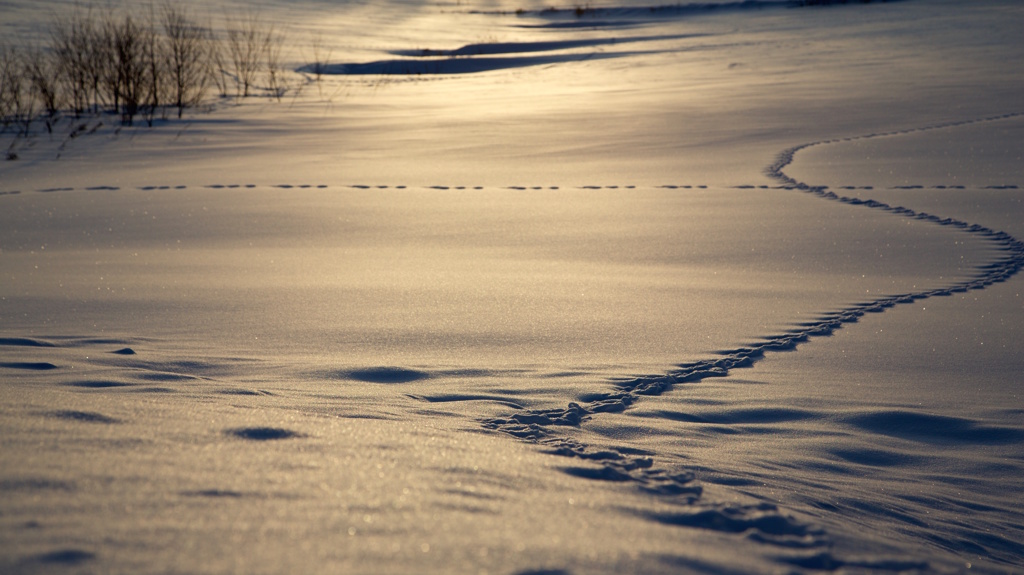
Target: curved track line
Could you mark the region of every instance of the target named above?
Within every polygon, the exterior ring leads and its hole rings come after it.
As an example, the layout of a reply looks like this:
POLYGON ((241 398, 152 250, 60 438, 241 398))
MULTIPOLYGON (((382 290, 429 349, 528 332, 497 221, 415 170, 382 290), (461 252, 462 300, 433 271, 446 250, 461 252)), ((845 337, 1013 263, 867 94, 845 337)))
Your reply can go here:
MULTIPOLYGON (((928 126, 887 132, 883 132, 805 143, 784 150, 776 157, 776 161, 765 169, 765 174, 784 185, 803 190, 810 190, 815 188, 783 173, 783 168, 791 164, 797 152, 815 146, 879 138, 913 134, 977 124, 1016 118, 1024 116, 1024 112, 1015 112, 1000 115, 981 118, 936 124, 928 126)), ((1014 185, 1004 186, 986 186, 990 189, 1009 189, 1018 187, 1014 185)), ((925 186, 898 186, 893 189, 919 189, 925 186)), ((954 189, 961 186, 949 186, 954 189)))
POLYGON ((806 143, 784 150, 766 170, 767 175, 786 187, 812 194, 820 198, 889 212, 899 216, 957 228, 992 244, 1002 253, 996 260, 978 267, 969 279, 945 287, 880 297, 822 315, 791 330, 764 338, 764 343, 721 352, 721 357, 684 364, 666 374, 643 376, 617 384, 617 389, 583 403, 570 403, 566 408, 522 411, 508 416, 480 420, 483 427, 546 446, 547 452, 601 465, 564 468, 570 474, 599 480, 631 482, 644 491, 683 499, 694 510, 668 519, 651 515, 653 520, 671 524, 747 533, 748 537, 784 548, 820 551, 825 560, 814 568, 834 570, 846 565, 831 554, 829 539, 823 530, 802 524, 772 506, 756 505, 710 505, 699 502, 701 489, 690 472, 675 472, 654 466, 653 457, 636 455, 628 450, 610 450, 596 451, 560 432, 560 428, 581 426, 601 413, 625 411, 644 396, 661 394, 678 385, 729 375, 732 370, 751 367, 768 353, 791 350, 812 338, 829 336, 845 324, 855 322, 868 313, 882 312, 897 305, 938 296, 983 289, 994 283, 1005 281, 1024 268, 1024 243, 1007 233, 953 218, 947 218, 873 200, 838 195, 824 187, 816 187, 792 178, 783 171, 799 151, 814 146, 853 140, 899 135, 1017 117, 1023 113, 998 116, 901 131, 806 143), (761 527, 764 521, 774 522, 771 529, 761 527))
POLYGON ((824 187, 816 187, 796 180, 783 172, 798 151, 813 146, 853 140, 911 133, 1015 117, 1023 114, 1010 114, 979 120, 965 121, 918 129, 807 143, 784 150, 765 173, 790 188, 813 194, 821 198, 890 212, 901 216, 954 227, 992 243, 1004 254, 994 261, 979 267, 973 277, 947 287, 892 295, 860 303, 822 316, 795 329, 765 338, 763 344, 722 352, 725 357, 685 364, 663 375, 643 376, 617 384, 620 389, 583 404, 572 403, 565 409, 531 411, 483 421, 486 427, 527 439, 537 440, 551 436, 552 428, 562 425, 577 426, 595 413, 623 411, 643 395, 658 395, 677 384, 696 382, 709 377, 727 376, 730 369, 750 367, 767 353, 790 350, 812 337, 828 336, 844 324, 856 321, 866 313, 879 312, 896 305, 922 299, 979 289, 1007 279, 1018 272, 1024 264, 1024 243, 1007 233, 952 218, 946 218, 873 200, 838 195, 824 187))

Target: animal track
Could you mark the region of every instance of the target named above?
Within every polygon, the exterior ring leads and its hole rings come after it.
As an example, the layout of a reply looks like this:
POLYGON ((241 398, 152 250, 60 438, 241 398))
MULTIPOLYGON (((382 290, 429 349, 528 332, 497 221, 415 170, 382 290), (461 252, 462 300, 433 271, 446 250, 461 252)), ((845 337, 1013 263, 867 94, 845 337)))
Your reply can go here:
MULTIPOLYGON (((618 383, 616 390, 590 395, 584 403, 571 403, 565 408, 520 411, 507 416, 484 419, 481 423, 484 427, 545 446, 548 453, 598 464, 600 467, 567 467, 563 470, 574 476, 603 481, 630 482, 645 491, 676 497, 683 496, 691 506, 686 512, 651 516, 656 521, 680 526, 746 533, 759 541, 789 547, 825 549, 815 555, 784 559, 794 565, 814 569, 833 570, 861 564, 844 562, 831 554, 826 534, 784 515, 772 506, 710 506, 699 501, 701 491, 683 474, 685 480, 655 465, 651 458, 625 454, 615 451, 595 451, 559 431, 563 427, 581 427, 600 414, 625 411, 644 396, 661 394, 676 386, 729 375, 735 369, 752 367, 768 353, 793 350, 811 338, 829 336, 844 325, 858 321, 864 314, 882 312, 894 306, 928 298, 981 289, 1014 276, 1024 265, 1024 243, 1004 232, 952 218, 947 218, 873 200, 837 194, 822 186, 812 186, 789 176, 782 170, 792 162, 796 153, 808 147, 836 142, 903 134, 1016 117, 1021 114, 1008 114, 979 120, 952 123, 918 129, 807 143, 784 150, 766 170, 768 176, 780 183, 775 188, 798 190, 829 200, 889 212, 899 216, 957 228, 993 244, 1002 254, 995 260, 978 267, 972 278, 944 287, 877 298, 824 314, 789 331, 763 338, 763 343, 719 352, 720 357, 680 365, 679 369, 660 375, 644 376, 618 383)), ((898 564, 878 563, 870 567, 879 570, 899 570, 904 568, 921 568, 919 562, 910 567, 904 562, 898 564)), ((966 432, 981 435, 1006 431, 968 428, 966 432)), ((991 186, 987 189, 1017 189, 1009 186, 991 186)), ((849 190, 873 188, 845 186, 849 190)), ((737 186, 742 189, 751 189, 756 186, 737 186)))
MULTIPOLYGON (((417 186, 382 184, 345 184, 337 185, 323 184, 271 184, 267 185, 245 184, 212 184, 196 186, 178 185, 143 185, 131 189, 138 191, 177 191, 191 189, 234 190, 266 187, 278 189, 320 189, 391 190, 405 190, 412 189, 445 191, 452 190, 468 190, 481 191, 491 188, 525 191, 555 191, 571 189, 584 190, 632 190, 650 188, 673 190, 704 190, 712 188, 747 190, 792 190, 800 188, 786 177, 780 185, 744 184, 714 186, 706 184, 669 184, 653 185, 621 184, 566 186, 551 185, 537 186, 511 185, 507 186, 457 185, 439 185, 417 186)), ((842 185, 835 188, 845 190, 872 190, 876 189, 907 190, 933 189, 938 190, 966 190, 970 189, 993 190, 1024 190, 1024 185, 1006 184, 978 186, 974 185, 933 185, 909 184, 887 187, 842 185)), ((89 191, 121 191, 121 187, 100 185, 82 188, 64 187, 33 190, 38 193, 89 191)), ((835 141, 821 141, 792 148, 779 155, 781 160, 808 146, 831 143, 835 141)), ((23 194, 21 190, 0 191, 0 196, 23 194)), ((870 137, 890 136, 897 133, 888 133, 870 137)), ((773 174, 774 163, 767 171, 769 175, 773 174)), ((818 186, 819 189, 829 189, 829 186, 818 186)))
MULTIPOLYGON (((624 411, 643 395, 658 395, 678 384, 697 382, 707 378, 727 376, 732 369, 751 367, 767 353, 792 350, 810 338, 830 335, 844 324, 854 322, 867 313, 881 312, 895 305, 933 297, 983 288, 994 283, 1004 281, 1018 272, 1024 263, 1024 243, 1003 232, 951 218, 946 218, 872 200, 839 195, 821 186, 811 186, 787 176, 783 171, 798 151, 815 145, 908 133, 1015 117, 1020 114, 1009 114, 982 120, 952 123, 926 128, 809 143, 784 150, 766 171, 769 176, 781 182, 783 188, 803 191, 830 200, 887 211, 901 216, 958 228, 993 243, 1004 255, 995 261, 979 267, 974 278, 943 288, 893 295, 857 304, 842 310, 821 315, 817 320, 803 323, 799 328, 766 338, 762 344, 719 352, 724 357, 684 364, 679 369, 663 375, 645 376, 619 383, 617 391, 592 396, 585 404, 570 403, 568 408, 521 412, 508 417, 485 420, 483 426, 534 441, 552 436, 552 428, 565 425, 577 426, 597 413, 624 411)), ((570 450, 575 456, 582 457, 581 453, 570 450)))

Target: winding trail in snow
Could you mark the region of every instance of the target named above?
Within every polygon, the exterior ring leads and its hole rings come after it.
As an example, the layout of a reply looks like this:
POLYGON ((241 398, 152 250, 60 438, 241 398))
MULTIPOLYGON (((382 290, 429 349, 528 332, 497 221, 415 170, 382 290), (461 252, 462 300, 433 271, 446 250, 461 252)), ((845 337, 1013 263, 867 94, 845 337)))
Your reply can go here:
POLYGON ((977 267, 968 279, 940 288, 895 294, 864 301, 799 324, 792 330, 763 338, 763 343, 720 352, 720 357, 680 365, 678 369, 659 375, 644 376, 618 383, 616 389, 562 409, 530 410, 480 421, 484 427, 542 445, 550 453, 587 462, 583 465, 563 468, 569 474, 590 479, 633 483, 641 490, 690 504, 669 516, 653 515, 649 518, 664 523, 736 533, 747 533, 747 537, 786 550, 798 550, 802 553, 781 560, 801 567, 831 571, 844 567, 866 568, 881 571, 929 568, 919 563, 883 560, 869 565, 845 561, 832 553, 830 540, 824 530, 797 520, 771 504, 711 504, 700 501, 702 490, 691 471, 669 469, 655 464, 655 454, 604 448, 596 450, 561 431, 566 428, 578 428, 604 413, 624 412, 645 396, 658 396, 676 386, 729 375, 733 370, 752 367, 768 353, 793 350, 812 338, 829 336, 847 324, 856 322, 866 314, 883 312, 892 307, 934 297, 979 290, 1012 277, 1024 267, 1024 243, 1004 231, 869 199, 837 194, 825 186, 814 186, 784 173, 798 152, 813 146, 909 134, 1019 117, 1021 112, 977 119, 933 125, 919 128, 805 143, 783 150, 764 172, 783 188, 797 190, 821 198, 959 229, 994 246, 1000 255, 992 261, 977 267))
POLYGON ((578 426, 596 413, 623 411, 644 395, 659 395, 675 385, 700 381, 706 378, 727 376, 732 369, 751 367, 767 353, 794 350, 797 345, 814 337, 828 336, 845 324, 854 322, 867 313, 881 312, 896 305, 933 297, 981 289, 1010 278, 1024 266, 1024 243, 1007 233, 957 219, 939 216, 873 200, 837 194, 824 186, 813 186, 790 177, 782 170, 793 161, 796 152, 813 146, 864 139, 906 134, 1016 117, 1023 114, 1008 114, 989 118, 943 124, 922 128, 801 144, 782 151, 764 172, 785 188, 799 190, 824 199, 891 212, 896 215, 956 228, 989 242, 1002 253, 1001 257, 977 268, 969 279, 941 288, 891 295, 859 303, 838 311, 827 313, 792 330, 763 338, 765 343, 721 352, 724 357, 683 364, 679 368, 662 375, 641 376, 618 384, 618 390, 604 394, 584 404, 572 403, 564 409, 530 411, 483 421, 486 427, 526 439, 539 440, 551 437, 558 426, 578 426))

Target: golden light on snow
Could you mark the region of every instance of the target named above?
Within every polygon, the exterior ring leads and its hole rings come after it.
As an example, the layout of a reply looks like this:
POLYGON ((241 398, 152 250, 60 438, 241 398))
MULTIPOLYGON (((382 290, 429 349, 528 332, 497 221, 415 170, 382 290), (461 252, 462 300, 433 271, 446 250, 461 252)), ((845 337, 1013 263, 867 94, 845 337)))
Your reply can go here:
POLYGON ((76 11, 57 0, 12 0, 0 18, 0 134, 6 159, 0 163, 0 573, 66 570, 112 573, 612 573, 1004 570, 1019 564, 1022 430, 1019 419, 1022 236, 1023 77, 1006 71, 1024 57, 1024 9, 1013 2, 811 2, 615 3, 556 9, 533 2, 265 2, 249 13, 230 3, 180 3, 206 73, 182 102, 152 100, 153 80, 175 30, 129 6, 76 11), (47 111, 47 63, 64 62, 57 91, 90 84, 67 74, 98 59, 123 66, 47 111), (50 51, 62 31, 108 51, 50 51), (252 71, 230 48, 258 45, 252 71), (124 36, 152 40, 133 53, 124 36))

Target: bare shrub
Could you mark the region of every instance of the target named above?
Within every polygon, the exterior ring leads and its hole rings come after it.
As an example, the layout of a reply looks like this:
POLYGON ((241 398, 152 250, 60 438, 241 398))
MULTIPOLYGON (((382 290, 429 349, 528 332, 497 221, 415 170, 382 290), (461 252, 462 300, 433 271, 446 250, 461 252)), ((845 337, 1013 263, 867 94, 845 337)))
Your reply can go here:
POLYGON ((76 118, 91 105, 98 107, 100 78, 103 68, 107 66, 107 53, 96 44, 100 40, 98 24, 90 8, 84 9, 77 7, 69 13, 55 16, 50 28, 50 49, 54 57, 56 78, 67 98, 76 118))
POLYGON ((267 74, 268 87, 273 95, 280 101, 284 94, 287 90, 287 86, 284 80, 281 59, 281 53, 284 41, 284 35, 277 32, 272 26, 266 30, 264 50, 267 74))
POLYGON ((13 48, 6 46, 0 46, 0 121, 5 130, 13 126, 19 130, 20 134, 26 136, 30 133, 31 125, 36 115, 36 102, 32 92, 31 82, 27 74, 23 61, 23 55, 13 48))
POLYGON ((0 131, 4 131, 17 121, 17 115, 20 111, 20 102, 23 83, 22 75, 23 71, 19 63, 19 56, 15 50, 5 44, 0 44, 0 131))
POLYGON ((312 70, 319 94, 322 98, 322 78, 332 54, 331 50, 324 51, 323 40, 321 33, 317 32, 312 39, 313 61, 312 70))
POLYGON ((29 86, 29 95, 41 104, 46 114, 45 120, 47 131, 52 133, 53 121, 63 106, 62 93, 58 82, 57 63, 52 53, 37 47, 32 47, 24 54, 22 63, 24 74, 29 86))
POLYGON ((131 125, 140 113, 151 126, 157 113, 176 108, 180 119, 185 108, 200 105, 211 84, 215 84, 223 97, 227 95, 230 76, 235 78, 236 94, 247 97, 264 71, 268 89, 279 101, 288 89, 281 58, 285 37, 253 13, 235 19, 227 18, 225 39, 222 45, 209 27, 198 26, 189 13, 171 0, 164 0, 159 12, 151 6, 148 19, 130 13, 98 12, 79 6, 53 17, 47 44, 20 50, 0 43, 0 133, 16 125, 19 135, 29 136, 33 122, 41 116, 50 132, 57 117, 70 110, 76 118, 88 111, 98 113, 105 108, 120 115, 124 125, 131 125))
POLYGON ((211 78, 211 63, 217 56, 208 30, 198 26, 185 10, 167 1, 163 6, 161 17, 162 27, 166 40, 167 73, 169 78, 172 104, 178 109, 178 118, 182 117, 184 108, 197 105, 202 101, 211 78))
POLYGON ((145 28, 139 24, 129 15, 125 15, 122 21, 112 21, 111 38, 114 58, 113 62, 116 80, 116 91, 121 103, 122 124, 132 125, 134 117, 138 114, 143 103, 147 84, 148 65, 145 52, 147 39, 145 28))
POLYGON ((239 95, 247 98, 250 94, 250 90, 254 85, 263 62, 263 58, 269 38, 268 30, 261 20, 258 14, 251 12, 244 16, 236 18, 228 18, 226 22, 226 45, 231 71, 235 78, 239 95))
POLYGON ((82 62, 88 85, 87 91, 91 96, 91 103, 93 112, 98 112, 104 104, 112 104, 112 102, 104 102, 102 88, 107 77, 112 74, 112 43, 104 27, 94 20, 91 20, 91 24, 88 28, 85 44, 82 48, 84 56, 82 62))
POLYGON ((148 126, 152 127, 156 113, 167 101, 168 83, 166 79, 169 58, 168 54, 169 48, 165 38, 157 34, 155 24, 156 18, 151 5, 149 20, 142 26, 143 34, 143 58, 146 71, 144 105, 142 109, 148 126))
POLYGON ((220 40, 215 36, 211 34, 209 41, 209 53, 207 63, 207 67, 209 75, 218 91, 220 97, 227 97, 229 92, 229 78, 231 74, 224 56, 224 48, 220 40))

